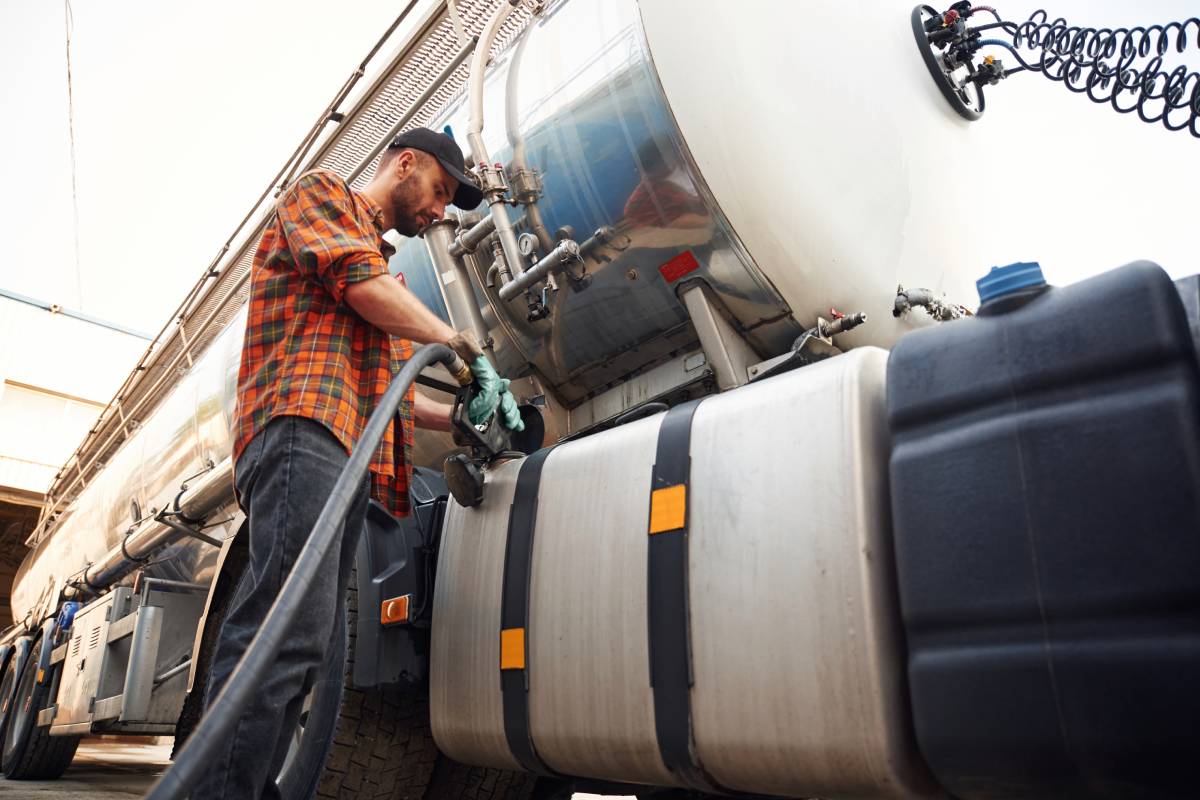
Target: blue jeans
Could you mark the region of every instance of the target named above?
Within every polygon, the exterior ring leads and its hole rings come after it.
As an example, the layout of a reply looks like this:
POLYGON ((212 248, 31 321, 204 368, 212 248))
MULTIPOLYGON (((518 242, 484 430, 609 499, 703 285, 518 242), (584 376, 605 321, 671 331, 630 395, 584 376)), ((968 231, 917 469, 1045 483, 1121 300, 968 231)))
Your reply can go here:
MULTIPOLYGON (((343 446, 324 425, 302 417, 286 416, 274 419, 252 439, 236 463, 235 481, 238 498, 249 519, 249 561, 221 629, 207 687, 206 706, 210 706, 249 644, 283 585, 348 459, 343 446)), ((365 521, 370 483, 368 478, 358 489, 349 510, 339 544, 330 550, 329 563, 321 569, 275 662, 191 798, 280 798, 275 780, 283 764, 307 694, 324 669, 327 654, 342 652, 331 643, 344 632, 335 629, 335 620, 344 619, 344 601, 357 543, 365 521)))

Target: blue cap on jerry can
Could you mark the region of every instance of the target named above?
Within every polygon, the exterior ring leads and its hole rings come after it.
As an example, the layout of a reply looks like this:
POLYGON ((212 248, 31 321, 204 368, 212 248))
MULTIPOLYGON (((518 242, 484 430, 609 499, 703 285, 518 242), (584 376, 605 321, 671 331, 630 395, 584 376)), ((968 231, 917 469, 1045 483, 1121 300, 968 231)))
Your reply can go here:
POLYGON ((988 274, 976 282, 981 304, 1029 287, 1042 286, 1046 283, 1039 264, 1035 262, 1020 262, 1002 266, 993 267, 988 274))

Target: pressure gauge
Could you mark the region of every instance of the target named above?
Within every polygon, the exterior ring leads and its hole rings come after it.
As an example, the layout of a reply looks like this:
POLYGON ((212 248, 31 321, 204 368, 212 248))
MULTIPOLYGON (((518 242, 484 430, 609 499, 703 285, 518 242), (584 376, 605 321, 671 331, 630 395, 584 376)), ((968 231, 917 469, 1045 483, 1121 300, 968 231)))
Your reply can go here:
POLYGON ((533 255, 538 243, 537 238, 534 234, 526 232, 519 236, 517 242, 519 251, 521 255, 527 258, 533 255))

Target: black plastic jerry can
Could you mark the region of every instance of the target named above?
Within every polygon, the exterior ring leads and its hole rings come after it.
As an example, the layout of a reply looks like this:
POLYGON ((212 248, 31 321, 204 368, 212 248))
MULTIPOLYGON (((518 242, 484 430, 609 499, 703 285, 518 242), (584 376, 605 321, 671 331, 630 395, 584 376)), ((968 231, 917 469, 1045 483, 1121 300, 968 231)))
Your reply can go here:
POLYGON ((921 752, 943 786, 958 798, 1200 797, 1200 446, 1200 371, 1181 298, 1165 272, 1153 263, 1137 262, 1065 288, 1046 287, 1035 264, 997 270, 979 283, 984 301, 978 316, 907 334, 895 347, 888 364, 888 418, 893 441, 890 469, 899 593, 906 634, 913 720, 921 752))

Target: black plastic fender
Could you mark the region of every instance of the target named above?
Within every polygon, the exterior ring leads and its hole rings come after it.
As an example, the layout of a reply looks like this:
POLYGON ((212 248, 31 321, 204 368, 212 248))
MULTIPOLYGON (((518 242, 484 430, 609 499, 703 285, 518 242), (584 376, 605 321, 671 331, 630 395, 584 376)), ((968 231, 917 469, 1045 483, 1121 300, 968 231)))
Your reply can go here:
POLYGON ((371 502, 356 554, 358 601, 357 637, 353 682, 355 688, 368 689, 386 685, 416 689, 424 686, 429 674, 430 621, 437 549, 448 491, 441 474, 427 468, 415 468, 410 489, 412 513, 403 519, 395 518, 376 502, 371 502), (381 610, 384 601, 409 595, 410 622, 382 625, 381 610))

